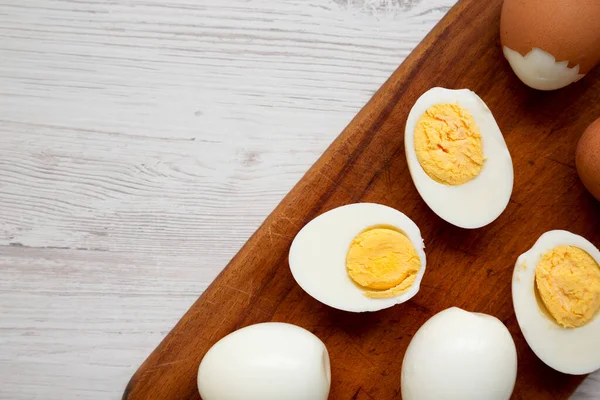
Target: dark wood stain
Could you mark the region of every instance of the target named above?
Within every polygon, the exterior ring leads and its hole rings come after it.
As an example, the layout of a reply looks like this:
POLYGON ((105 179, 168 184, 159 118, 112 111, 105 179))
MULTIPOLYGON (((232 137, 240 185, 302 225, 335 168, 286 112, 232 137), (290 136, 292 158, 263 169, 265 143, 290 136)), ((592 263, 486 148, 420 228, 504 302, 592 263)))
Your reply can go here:
POLYGON ((511 274, 517 256, 528 249, 543 232, 553 229, 567 229, 600 244, 600 207, 583 188, 574 169, 574 150, 580 134, 600 113, 600 77, 595 70, 577 84, 556 92, 544 93, 531 90, 518 81, 503 58, 498 37, 501 1, 461 0, 392 75, 237 254, 134 375, 123 394, 123 400, 167 399, 200 399, 196 386, 197 367, 205 352, 223 336, 243 326, 266 321, 290 322, 312 331, 324 341, 330 351, 332 371, 331 399, 371 398, 382 400, 399 398, 401 364, 404 352, 416 330, 433 314, 452 306, 494 315, 506 324, 516 341, 519 359, 519 372, 513 399, 567 399, 583 378, 557 373, 543 364, 529 349, 518 327, 511 301, 511 274), (286 259, 291 241, 302 226, 324 211, 356 201, 378 202, 399 209, 413 219, 421 229, 429 262, 420 293, 410 302, 375 313, 355 314, 334 310, 315 301, 298 287, 292 278, 286 259), (498 220, 483 229, 468 231, 446 224, 427 208, 412 184, 404 156, 403 133, 407 114, 418 97, 432 86, 475 89, 492 110, 504 134, 515 166, 515 185, 511 202, 498 220))

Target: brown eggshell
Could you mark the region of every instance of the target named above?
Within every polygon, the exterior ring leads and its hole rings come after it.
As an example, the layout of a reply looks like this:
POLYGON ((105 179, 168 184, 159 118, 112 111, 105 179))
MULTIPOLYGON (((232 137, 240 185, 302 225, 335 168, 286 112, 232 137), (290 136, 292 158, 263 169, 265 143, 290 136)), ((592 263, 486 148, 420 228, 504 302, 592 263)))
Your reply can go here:
POLYGON ((501 43, 524 56, 535 46, 553 55, 557 61, 568 60, 570 68, 580 64, 579 74, 585 74, 600 62, 600 0, 505 0, 503 5, 501 19, 501 43))
POLYGON ((576 151, 576 165, 579 176, 584 185, 588 190, 596 199, 600 200, 600 117, 585 130, 579 141, 576 151))

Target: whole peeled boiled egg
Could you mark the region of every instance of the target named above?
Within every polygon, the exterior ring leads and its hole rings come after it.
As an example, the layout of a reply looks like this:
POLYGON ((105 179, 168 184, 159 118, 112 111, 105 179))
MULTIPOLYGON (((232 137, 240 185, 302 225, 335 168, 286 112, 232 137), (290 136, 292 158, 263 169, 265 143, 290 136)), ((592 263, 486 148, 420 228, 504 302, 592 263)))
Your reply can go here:
POLYGON ((289 255, 289 264, 294 279, 310 296, 331 307, 351 312, 377 311, 408 300, 417 293, 425 270, 426 262, 423 241, 419 230, 415 223, 402 213, 392 208, 383 205, 371 203, 357 203, 335 208, 319 216, 303 227, 292 242, 289 255))
POLYGON ((580 79, 592 69, 600 60, 600 3, 596 0, 579 0, 575 1, 553 0, 504 0, 501 16, 500 33, 504 54, 517 76, 527 85, 533 88, 543 90, 552 90, 564 87, 580 79))
POLYGON ((453 306, 431 317, 415 334, 408 347, 403 360, 401 378, 401 391, 403 400, 508 400, 514 388, 517 371, 517 356, 515 344, 507 328, 497 318, 485 314, 468 312, 453 306))
POLYGON ((584 185, 587 189, 596 199, 600 200, 600 117, 585 130, 578 143, 576 154, 576 165, 579 176, 584 185))
POLYGON ((513 304, 520 328, 529 346, 542 361, 555 370, 570 374, 587 374, 600 368, 600 251, 585 238, 563 230, 555 230, 543 234, 537 241, 532 248, 518 258, 514 270, 512 284, 513 304))
POLYGON ((216 343, 206 354, 200 364, 197 378, 199 391, 203 400, 327 400, 330 388, 330 365, 328 352, 324 344, 313 333, 294 325, 282 323, 263 323, 245 327, 226 336, 216 343))
POLYGON ((502 134, 490 110, 480 97, 469 89, 453 90, 437 87, 429 90, 420 96, 410 111, 405 128, 405 148, 408 166, 415 186, 423 199, 436 214, 451 224, 464 228, 478 228, 493 222, 505 209, 512 193, 514 175, 512 160, 502 134))

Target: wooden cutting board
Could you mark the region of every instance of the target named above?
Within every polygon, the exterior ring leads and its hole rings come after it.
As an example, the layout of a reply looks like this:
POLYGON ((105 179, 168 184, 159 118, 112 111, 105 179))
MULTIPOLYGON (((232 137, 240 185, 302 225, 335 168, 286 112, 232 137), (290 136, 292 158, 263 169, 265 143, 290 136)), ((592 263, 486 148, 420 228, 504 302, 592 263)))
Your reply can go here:
POLYGON ((527 250, 545 230, 568 229, 600 245, 600 205, 585 191, 576 174, 574 156, 577 140, 587 125, 600 115, 600 75, 597 69, 575 85, 549 94, 528 89, 515 77, 502 55, 499 40, 500 1, 463 0, 457 4, 402 64, 255 233, 224 270, 132 377, 122 399, 132 400, 199 399, 196 384, 197 367, 205 352, 224 335, 247 325, 268 321, 289 322, 308 329, 323 340, 330 352, 332 372, 331 399, 400 399, 400 372, 404 352, 416 330, 435 313, 452 306, 494 315, 506 324, 516 341, 520 368, 513 399, 567 399, 583 378, 560 374, 545 366, 529 349, 517 325, 511 298, 511 275, 517 256, 527 250), (360 201, 385 204, 406 213, 419 226, 425 241, 428 265, 420 292, 411 301, 379 312, 356 314, 334 310, 309 297, 293 280, 287 263, 288 249, 296 233, 314 217, 337 206, 360 201), (411 180, 404 155, 403 132, 408 112, 418 97, 432 86, 474 89, 488 105, 502 130, 514 161, 515 181, 513 196, 505 212, 492 225, 476 230, 455 228, 437 217, 422 201, 411 180))

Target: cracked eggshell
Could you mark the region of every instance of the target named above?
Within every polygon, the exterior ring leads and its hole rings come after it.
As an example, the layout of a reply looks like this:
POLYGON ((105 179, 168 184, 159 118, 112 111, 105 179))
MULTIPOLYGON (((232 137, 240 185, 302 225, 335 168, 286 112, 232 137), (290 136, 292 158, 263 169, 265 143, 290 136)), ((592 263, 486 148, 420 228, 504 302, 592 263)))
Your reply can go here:
POLYGON ((533 88, 541 90, 554 90, 565 86, 580 79, 600 62, 600 29, 598 29, 600 18, 600 5, 597 0, 564 1, 560 0, 505 0, 502 9, 500 29, 501 42, 505 56, 516 74, 524 83, 533 88))

